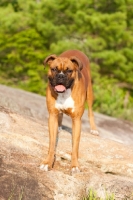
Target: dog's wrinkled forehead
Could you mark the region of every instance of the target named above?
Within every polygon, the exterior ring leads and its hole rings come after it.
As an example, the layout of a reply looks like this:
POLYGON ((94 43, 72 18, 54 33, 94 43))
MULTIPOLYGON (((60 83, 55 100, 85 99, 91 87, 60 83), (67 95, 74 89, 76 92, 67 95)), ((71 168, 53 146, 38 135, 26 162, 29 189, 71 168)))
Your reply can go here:
POLYGON ((50 67, 55 68, 56 68, 60 71, 65 71, 67 69, 74 69, 74 65, 71 61, 70 59, 61 57, 59 57, 54 60, 52 61, 54 62, 52 62, 50 67))

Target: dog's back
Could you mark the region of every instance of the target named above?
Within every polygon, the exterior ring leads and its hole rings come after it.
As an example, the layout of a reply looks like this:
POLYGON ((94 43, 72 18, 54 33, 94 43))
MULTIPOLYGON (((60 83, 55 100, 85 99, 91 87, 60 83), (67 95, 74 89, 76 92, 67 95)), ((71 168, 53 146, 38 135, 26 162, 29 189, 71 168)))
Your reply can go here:
POLYGON ((80 59, 83 64, 83 66, 89 66, 89 60, 87 56, 82 52, 78 50, 68 50, 59 55, 59 57, 65 57, 69 58, 73 56, 78 57, 76 58, 80 59))
POLYGON ((88 57, 82 52, 78 50, 68 50, 59 55, 59 57, 64 57, 71 58, 73 56, 77 57, 82 63, 83 64, 83 68, 82 68, 81 72, 83 75, 85 79, 86 87, 87 89, 89 82, 91 82, 90 67, 90 65, 88 57))

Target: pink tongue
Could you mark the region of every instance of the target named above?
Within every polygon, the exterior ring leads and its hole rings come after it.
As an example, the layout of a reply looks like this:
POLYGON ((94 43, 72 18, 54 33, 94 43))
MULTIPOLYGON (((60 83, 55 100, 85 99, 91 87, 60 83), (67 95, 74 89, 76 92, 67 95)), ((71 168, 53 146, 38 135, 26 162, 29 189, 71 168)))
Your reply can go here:
POLYGON ((57 85, 56 87, 55 85, 55 90, 59 92, 62 92, 66 90, 66 88, 62 85, 57 85))

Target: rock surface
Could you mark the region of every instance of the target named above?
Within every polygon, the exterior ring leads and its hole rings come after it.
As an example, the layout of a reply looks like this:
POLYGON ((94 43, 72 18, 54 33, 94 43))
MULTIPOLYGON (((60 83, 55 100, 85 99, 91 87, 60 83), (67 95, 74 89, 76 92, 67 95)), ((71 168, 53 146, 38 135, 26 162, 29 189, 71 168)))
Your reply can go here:
POLYGON ((41 96, 20 90, 0 85, 0 169, 0 200, 16 200, 20 199, 27 200, 54 200, 80 200, 87 194, 89 189, 92 188, 96 191, 98 196, 105 199, 107 193, 115 195, 115 199, 129 199, 133 200, 133 125, 132 123, 120 120, 103 115, 95 113, 96 123, 100 132, 100 137, 94 136, 89 133, 89 126, 87 114, 86 110, 82 120, 82 129, 79 153, 79 160, 81 172, 71 177, 70 173, 71 145, 71 121, 68 117, 64 116, 63 125, 63 130, 60 132, 56 160, 53 170, 46 172, 40 170, 39 165, 43 158, 46 156, 48 148, 48 130, 47 123, 48 115, 45 103, 45 98, 41 96))

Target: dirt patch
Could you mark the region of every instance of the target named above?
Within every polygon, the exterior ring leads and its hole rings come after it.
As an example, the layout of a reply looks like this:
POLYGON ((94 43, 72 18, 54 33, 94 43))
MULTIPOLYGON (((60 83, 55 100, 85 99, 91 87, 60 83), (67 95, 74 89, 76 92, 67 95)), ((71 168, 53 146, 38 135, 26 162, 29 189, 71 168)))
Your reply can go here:
POLYGON ((48 172, 41 171, 39 168, 40 163, 46 156, 48 149, 49 137, 47 123, 48 114, 45 103, 45 98, 38 95, 6 87, 7 86, 0 86, 0 168, 0 196, 0 200, 7 200, 10 196, 10 200, 17 200, 21 198, 24 200, 54 200, 80 200, 83 195, 88 193, 89 188, 94 188, 100 197, 105 197, 106 193, 114 193, 117 199, 129 199, 133 191, 133 128, 132 124, 124 122, 123 121, 99 114, 95 114, 97 126, 100 131, 100 138, 89 134, 89 126, 87 112, 85 111, 83 118, 82 129, 79 152, 79 161, 81 172, 73 176, 70 175, 72 141, 71 128, 71 121, 69 117, 64 116, 63 124, 63 129, 59 135, 59 140, 56 152, 56 161, 53 169, 48 172))

